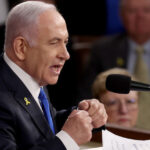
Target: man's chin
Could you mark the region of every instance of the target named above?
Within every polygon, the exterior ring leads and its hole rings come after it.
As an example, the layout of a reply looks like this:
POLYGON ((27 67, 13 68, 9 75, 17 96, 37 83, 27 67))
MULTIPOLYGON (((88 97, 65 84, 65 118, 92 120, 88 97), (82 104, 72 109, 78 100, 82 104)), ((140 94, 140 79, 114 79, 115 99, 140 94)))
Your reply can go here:
POLYGON ((58 78, 54 80, 49 80, 44 82, 40 82, 40 86, 53 85, 55 85, 57 83, 58 79, 58 78))
POLYGON ((50 80, 47 82, 49 85, 54 85, 58 82, 58 78, 54 78, 56 79, 50 80))

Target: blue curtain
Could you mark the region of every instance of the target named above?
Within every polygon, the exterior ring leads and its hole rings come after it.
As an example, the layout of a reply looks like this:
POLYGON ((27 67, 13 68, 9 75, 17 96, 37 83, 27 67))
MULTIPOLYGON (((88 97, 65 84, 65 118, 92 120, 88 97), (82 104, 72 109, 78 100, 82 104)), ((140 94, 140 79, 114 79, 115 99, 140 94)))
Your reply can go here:
POLYGON ((125 30, 121 21, 119 11, 119 0, 106 0, 106 34, 113 34, 118 33, 126 31, 125 30))

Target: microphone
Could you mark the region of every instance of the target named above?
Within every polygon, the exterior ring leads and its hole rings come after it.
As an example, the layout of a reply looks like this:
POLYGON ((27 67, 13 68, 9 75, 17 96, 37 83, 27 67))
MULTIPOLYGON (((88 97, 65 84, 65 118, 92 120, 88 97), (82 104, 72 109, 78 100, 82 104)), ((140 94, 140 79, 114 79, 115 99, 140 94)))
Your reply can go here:
POLYGON ((117 74, 110 74, 112 75, 108 75, 108 77, 106 79, 106 89, 112 92, 123 94, 127 94, 131 91, 129 90, 140 91, 150 91, 150 86, 149 84, 141 83, 136 81, 132 81, 130 76, 123 75, 117 74))

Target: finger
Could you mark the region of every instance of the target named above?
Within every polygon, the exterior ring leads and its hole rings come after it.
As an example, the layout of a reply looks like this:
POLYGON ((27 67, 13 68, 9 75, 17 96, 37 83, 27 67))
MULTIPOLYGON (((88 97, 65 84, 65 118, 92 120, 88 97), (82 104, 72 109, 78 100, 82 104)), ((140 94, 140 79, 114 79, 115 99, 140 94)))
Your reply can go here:
POLYGON ((69 118, 71 118, 75 116, 79 111, 75 109, 74 109, 68 117, 69 118))
POLYGON ((92 119, 90 116, 85 116, 84 119, 84 126, 91 131, 92 131, 93 128, 92 119))
POLYGON ((85 100, 84 100, 80 102, 78 106, 79 109, 82 110, 88 110, 89 109, 89 105, 87 101, 85 100))
POLYGON ((101 109, 101 104, 98 100, 94 99, 86 101, 89 103, 89 109, 87 110, 90 116, 94 116, 92 115, 95 114, 98 110, 99 112, 100 107, 101 109))
POLYGON ((97 128, 101 126, 106 124, 108 117, 107 113, 104 112, 101 116, 102 117, 97 117, 97 116, 96 114, 93 118, 92 117, 93 121, 92 123, 94 128, 97 128))
POLYGON ((73 110, 71 114, 67 117, 69 118, 67 119, 75 117, 76 115, 81 116, 89 116, 89 113, 87 111, 81 110, 75 110, 77 109, 73 110))

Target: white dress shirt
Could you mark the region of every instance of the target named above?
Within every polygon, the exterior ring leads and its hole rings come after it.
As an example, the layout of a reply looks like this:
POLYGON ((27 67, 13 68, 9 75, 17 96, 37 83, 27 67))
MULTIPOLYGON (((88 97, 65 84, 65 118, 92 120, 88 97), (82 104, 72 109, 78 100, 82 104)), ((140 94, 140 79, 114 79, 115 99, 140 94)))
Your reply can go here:
MULTIPOLYGON (((41 110, 42 110, 41 106, 40 105, 39 98, 38 98, 40 91, 40 87, 38 83, 27 73, 12 61, 10 60, 6 54, 5 52, 4 55, 4 59, 5 61, 12 70, 20 79, 24 84, 34 98, 41 110)), ((80 149, 78 145, 76 143, 65 131, 61 130, 60 132, 55 135, 62 141, 62 142, 65 146, 67 150, 78 150, 80 149)))

